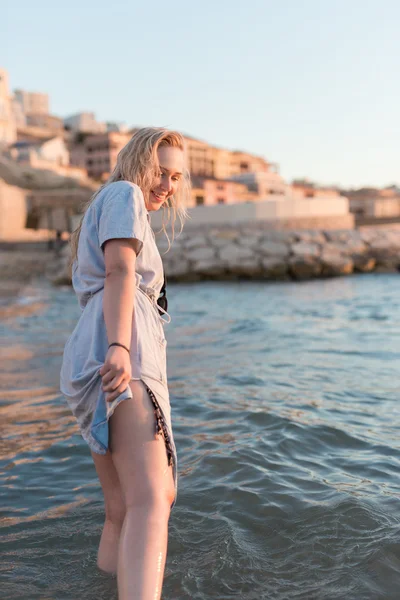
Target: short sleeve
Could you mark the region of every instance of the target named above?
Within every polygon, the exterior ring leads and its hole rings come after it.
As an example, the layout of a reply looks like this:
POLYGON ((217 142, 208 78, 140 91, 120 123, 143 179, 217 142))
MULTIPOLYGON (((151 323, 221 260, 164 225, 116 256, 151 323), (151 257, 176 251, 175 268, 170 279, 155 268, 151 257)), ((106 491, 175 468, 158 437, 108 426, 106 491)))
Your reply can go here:
POLYGON ((113 239, 130 238, 134 238, 140 241, 139 255, 143 246, 144 232, 144 220, 146 217, 143 196, 139 188, 124 184, 125 186, 107 190, 101 210, 99 221, 99 244, 101 248, 107 240, 113 239))

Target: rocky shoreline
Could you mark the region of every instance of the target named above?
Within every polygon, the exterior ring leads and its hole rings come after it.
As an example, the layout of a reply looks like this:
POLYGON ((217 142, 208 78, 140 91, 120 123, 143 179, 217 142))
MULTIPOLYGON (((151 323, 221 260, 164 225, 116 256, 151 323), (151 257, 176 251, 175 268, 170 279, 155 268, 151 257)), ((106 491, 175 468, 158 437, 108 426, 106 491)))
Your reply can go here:
MULTIPOLYGON (((260 280, 304 280, 370 272, 396 272, 400 270, 400 229, 373 227, 357 230, 266 231, 261 228, 236 228, 232 229, 224 228, 211 228, 207 231, 192 233, 183 232, 175 240, 170 250, 166 252, 168 245, 164 234, 157 234, 157 244, 161 253, 168 282, 191 282, 205 280, 233 280, 237 279, 260 280)), ((56 274, 52 279, 55 283, 64 284, 70 282, 69 250, 66 246, 61 254, 56 274)))

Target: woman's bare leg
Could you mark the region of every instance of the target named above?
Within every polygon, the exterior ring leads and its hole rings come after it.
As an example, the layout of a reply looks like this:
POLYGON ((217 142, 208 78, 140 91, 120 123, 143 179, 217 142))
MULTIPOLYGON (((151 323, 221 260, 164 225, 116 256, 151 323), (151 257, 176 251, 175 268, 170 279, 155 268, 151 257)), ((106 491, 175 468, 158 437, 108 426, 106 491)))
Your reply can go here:
POLYGON ((109 573, 117 573, 118 551, 121 530, 125 516, 125 506, 119 479, 109 451, 106 455, 102 455, 92 452, 92 456, 94 461, 97 473, 103 490, 105 507, 105 520, 98 551, 97 564, 100 569, 109 573))
POLYGON ((112 459, 117 471, 125 502, 126 512, 121 534, 118 559, 118 584, 119 600, 160 600, 166 559, 170 508, 173 501, 175 492, 172 469, 168 464, 165 442, 162 436, 155 436, 155 417, 153 405, 144 384, 140 381, 132 381, 130 385, 133 393, 133 399, 124 400, 116 409, 110 421, 112 459))

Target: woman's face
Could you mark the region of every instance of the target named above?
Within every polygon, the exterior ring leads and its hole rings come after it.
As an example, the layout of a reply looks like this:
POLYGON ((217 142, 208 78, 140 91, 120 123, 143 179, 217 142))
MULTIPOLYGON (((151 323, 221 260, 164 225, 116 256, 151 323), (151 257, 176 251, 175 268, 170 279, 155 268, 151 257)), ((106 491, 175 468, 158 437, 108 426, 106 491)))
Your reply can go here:
POLYGON ((158 210, 167 200, 171 196, 175 193, 179 185, 180 180, 183 176, 184 162, 184 156, 182 151, 178 148, 167 146, 161 146, 157 151, 160 168, 160 172, 155 179, 149 195, 149 203, 148 210, 153 211, 158 210))

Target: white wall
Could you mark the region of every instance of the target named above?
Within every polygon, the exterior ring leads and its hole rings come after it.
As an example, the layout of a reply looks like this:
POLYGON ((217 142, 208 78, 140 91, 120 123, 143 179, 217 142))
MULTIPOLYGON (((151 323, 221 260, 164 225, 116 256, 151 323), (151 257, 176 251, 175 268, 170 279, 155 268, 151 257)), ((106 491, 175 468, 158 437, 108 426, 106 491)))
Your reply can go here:
POLYGON ((40 158, 44 160, 55 162, 60 165, 68 166, 69 162, 69 152, 62 138, 54 138, 45 143, 40 147, 39 154, 40 158))
MULTIPOLYGON (((321 217, 337 217, 349 215, 349 203, 347 197, 330 198, 278 199, 272 194, 270 199, 256 203, 252 202, 239 204, 204 206, 198 206, 187 210, 191 218, 184 225, 219 225, 241 223, 268 220, 276 220, 298 218, 321 217)), ((162 226, 162 209, 156 213, 151 213, 152 226, 158 228, 162 226)))
POLYGON ((3 239, 7 239, 7 237, 17 234, 25 228, 27 215, 26 192, 18 187, 8 185, 2 180, 0 180, 0 237, 3 239))

